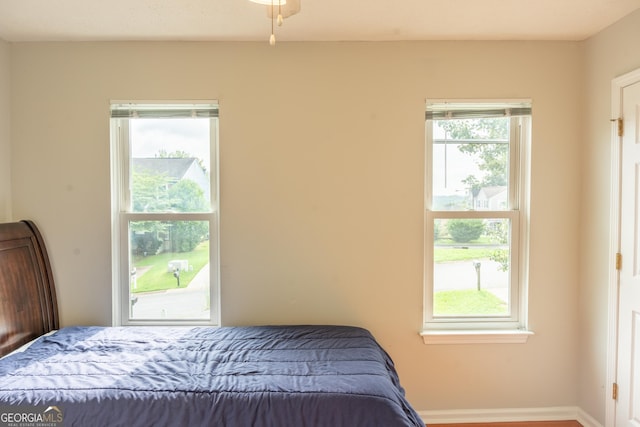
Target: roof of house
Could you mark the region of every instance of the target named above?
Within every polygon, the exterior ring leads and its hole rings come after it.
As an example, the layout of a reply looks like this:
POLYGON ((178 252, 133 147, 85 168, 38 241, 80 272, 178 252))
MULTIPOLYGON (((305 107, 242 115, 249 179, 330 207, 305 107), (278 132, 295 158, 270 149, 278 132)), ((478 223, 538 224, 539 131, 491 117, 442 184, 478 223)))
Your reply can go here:
POLYGON ((182 179, 194 162, 197 164, 197 159, 192 157, 188 158, 167 158, 156 157, 152 158, 132 158, 132 166, 134 171, 147 171, 156 174, 164 174, 171 178, 178 180, 182 179))
POLYGON ((490 186, 486 187, 483 187, 479 190, 484 193, 487 198, 489 199, 507 190, 507 186, 490 186))

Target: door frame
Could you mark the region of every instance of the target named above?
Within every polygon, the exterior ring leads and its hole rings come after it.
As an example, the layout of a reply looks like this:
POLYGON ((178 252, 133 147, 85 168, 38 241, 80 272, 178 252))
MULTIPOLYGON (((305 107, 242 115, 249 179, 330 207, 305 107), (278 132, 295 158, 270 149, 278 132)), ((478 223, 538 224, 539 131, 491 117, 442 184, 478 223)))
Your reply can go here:
POLYGON ((607 362, 607 368, 605 390, 605 426, 610 427, 615 427, 616 402, 612 397, 612 387, 617 378, 618 307, 619 289, 619 272, 616 268, 615 262, 616 254, 620 252, 621 236, 621 187, 622 137, 618 136, 618 127, 617 120, 622 116, 622 93, 624 88, 640 81, 640 68, 612 79, 611 94, 611 180, 610 213, 609 277, 608 284, 608 313, 607 362))

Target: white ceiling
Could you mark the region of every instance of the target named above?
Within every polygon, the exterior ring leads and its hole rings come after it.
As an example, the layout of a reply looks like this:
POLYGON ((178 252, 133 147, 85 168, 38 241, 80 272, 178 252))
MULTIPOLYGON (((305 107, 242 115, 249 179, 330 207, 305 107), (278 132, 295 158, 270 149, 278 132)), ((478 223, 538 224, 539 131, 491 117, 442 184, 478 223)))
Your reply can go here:
MULTIPOLYGON (((423 40, 584 40, 640 7, 639 0, 301 0, 301 12, 285 20, 283 27, 275 27, 278 41, 344 41, 423 40)), ((241 41, 268 40, 271 22, 266 15, 266 7, 244 0, 0 0, 0 38, 10 42, 31 41, 159 40, 206 41, 241 41)))

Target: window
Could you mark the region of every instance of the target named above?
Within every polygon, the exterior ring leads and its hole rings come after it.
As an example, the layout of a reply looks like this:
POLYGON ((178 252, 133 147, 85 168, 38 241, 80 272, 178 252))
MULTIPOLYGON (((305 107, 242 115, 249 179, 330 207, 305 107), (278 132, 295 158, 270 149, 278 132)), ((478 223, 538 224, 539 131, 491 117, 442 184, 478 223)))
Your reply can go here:
POLYGON ((219 275, 218 236, 218 167, 217 163, 218 107, 216 102, 200 103, 111 103, 112 230, 113 288, 113 322, 117 325, 174 324, 219 325, 218 290, 219 275))
POLYGON ((526 306, 528 167, 528 150, 530 137, 531 107, 529 102, 466 102, 428 101, 426 110, 425 265, 424 342, 439 342, 434 337, 469 335, 478 339, 483 331, 504 337, 517 336, 516 341, 526 337, 526 306))

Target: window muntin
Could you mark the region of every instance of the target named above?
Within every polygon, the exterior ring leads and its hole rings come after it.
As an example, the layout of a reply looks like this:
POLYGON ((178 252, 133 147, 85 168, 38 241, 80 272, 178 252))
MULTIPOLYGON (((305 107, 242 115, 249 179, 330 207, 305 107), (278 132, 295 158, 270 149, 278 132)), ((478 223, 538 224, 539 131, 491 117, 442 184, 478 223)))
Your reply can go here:
POLYGON ((145 324, 218 324, 218 290, 219 264, 218 260, 217 137, 218 108, 215 102, 210 103, 134 104, 114 103, 111 108, 112 136, 112 178, 114 286, 114 323, 126 325, 145 324))
POLYGON ((471 210, 481 208, 489 209, 489 201, 493 210, 507 210, 506 196, 509 191, 509 128, 510 122, 509 118, 500 118, 442 119, 432 121, 433 142, 432 171, 432 200, 434 210, 471 210))
POLYGON ((524 146, 529 142, 530 106, 529 102, 471 103, 436 102, 427 103, 426 140, 426 154, 425 293, 425 329, 516 329, 524 327, 526 240, 525 214, 526 162, 524 146))

